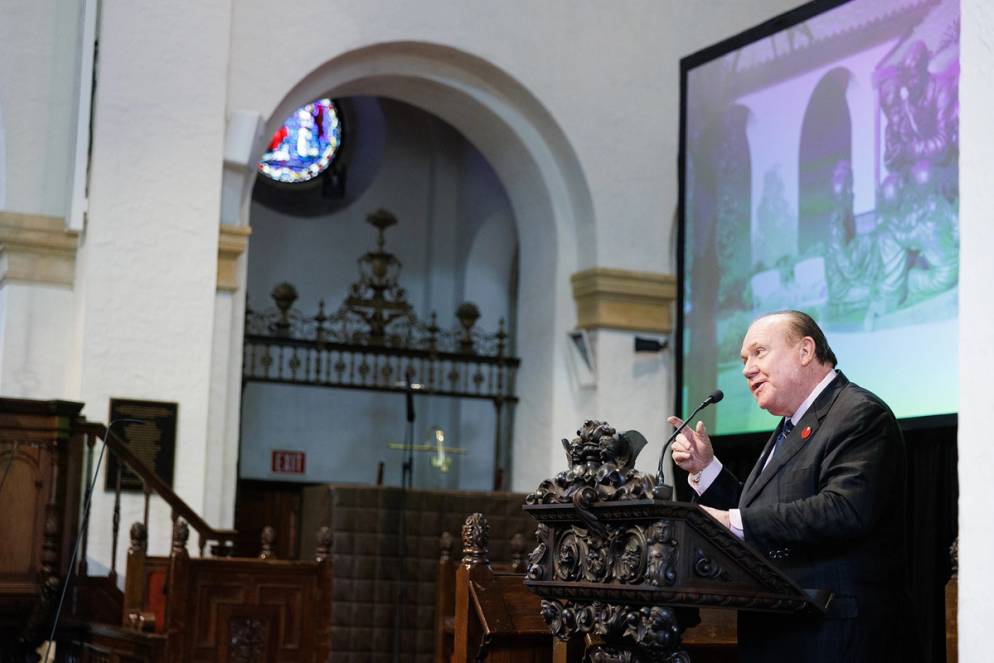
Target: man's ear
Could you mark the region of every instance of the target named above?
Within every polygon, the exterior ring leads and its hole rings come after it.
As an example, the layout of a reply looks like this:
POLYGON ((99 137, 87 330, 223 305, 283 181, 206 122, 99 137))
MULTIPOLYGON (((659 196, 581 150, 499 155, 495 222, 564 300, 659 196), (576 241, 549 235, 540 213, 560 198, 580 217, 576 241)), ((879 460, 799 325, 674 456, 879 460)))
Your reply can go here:
POLYGON ((816 357, 814 340, 808 336, 804 336, 799 343, 799 353, 801 365, 806 366, 810 364, 816 357))

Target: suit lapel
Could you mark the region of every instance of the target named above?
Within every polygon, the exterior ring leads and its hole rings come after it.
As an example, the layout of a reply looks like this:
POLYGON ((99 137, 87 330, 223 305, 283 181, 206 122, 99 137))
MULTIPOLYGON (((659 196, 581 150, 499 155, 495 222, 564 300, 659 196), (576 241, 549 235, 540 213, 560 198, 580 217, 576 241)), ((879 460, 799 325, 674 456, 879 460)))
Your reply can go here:
POLYGON ((781 428, 779 425, 770 436, 764 447, 759 459, 754 465, 751 471, 743 485, 743 490, 740 501, 744 502, 745 497, 750 494, 753 486, 760 475, 766 459, 772 451, 775 442, 781 428))
MULTIPOLYGON (((821 422, 849 380, 839 371, 837 376, 818 397, 792 431, 783 442, 766 468, 762 470, 762 461, 767 457, 765 452, 753 469, 744 487, 740 502, 740 507, 746 507, 754 501, 777 473, 802 449, 816 440, 821 422), (805 429, 810 429, 806 438, 804 434, 805 429)), ((771 440, 775 438, 775 432, 771 440)))

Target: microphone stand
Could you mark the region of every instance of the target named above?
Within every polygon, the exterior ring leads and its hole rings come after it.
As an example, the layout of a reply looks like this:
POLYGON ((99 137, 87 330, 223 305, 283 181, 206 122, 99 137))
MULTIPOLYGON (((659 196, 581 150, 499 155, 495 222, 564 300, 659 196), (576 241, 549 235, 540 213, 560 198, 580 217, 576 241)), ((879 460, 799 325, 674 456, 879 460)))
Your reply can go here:
POLYGON ((407 602, 407 571, 406 567, 408 550, 407 539, 406 509, 408 492, 413 489, 414 443, 415 414, 413 393, 414 388, 408 374, 405 391, 407 428, 405 435, 405 459, 402 465, 402 481, 400 499, 400 517, 398 543, 398 583, 397 598, 394 611, 394 627, 392 653, 393 663, 400 663, 400 635, 403 623, 403 607, 407 602))
POLYGON ((672 487, 665 484, 663 468, 666 451, 677 436, 699 412, 712 403, 716 403, 723 398, 723 394, 720 390, 716 390, 705 399, 689 416, 685 418, 680 426, 672 433, 663 446, 658 463, 656 485, 658 487, 665 486, 670 489, 670 496, 672 493, 672 487))

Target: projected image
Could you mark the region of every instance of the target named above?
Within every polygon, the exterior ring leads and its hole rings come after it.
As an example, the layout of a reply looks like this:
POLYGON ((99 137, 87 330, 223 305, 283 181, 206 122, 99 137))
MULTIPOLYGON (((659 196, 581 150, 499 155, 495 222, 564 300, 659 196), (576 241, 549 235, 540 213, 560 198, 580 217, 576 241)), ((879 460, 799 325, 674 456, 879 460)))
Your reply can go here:
POLYGON ((739 348, 748 324, 759 314, 789 308, 805 310, 823 326, 847 376, 875 391, 903 418, 949 413, 957 410, 958 160, 959 1, 955 0, 855 0, 699 64, 687 65, 684 202, 683 361, 683 403, 697 402, 717 386, 726 392, 726 402, 709 414, 711 429, 720 434, 770 430, 772 417, 755 407, 740 371, 739 348))

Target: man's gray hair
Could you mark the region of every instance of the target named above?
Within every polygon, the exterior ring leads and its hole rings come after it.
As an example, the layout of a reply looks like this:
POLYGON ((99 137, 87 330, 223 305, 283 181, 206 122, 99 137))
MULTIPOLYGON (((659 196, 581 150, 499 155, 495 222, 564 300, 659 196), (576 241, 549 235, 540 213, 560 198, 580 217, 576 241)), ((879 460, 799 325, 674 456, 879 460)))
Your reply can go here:
POLYGON ((797 341, 805 337, 811 337, 815 345, 815 356, 821 364, 829 364, 834 368, 837 364, 837 359, 828 342, 822 330, 811 316, 801 311, 793 310, 782 310, 762 316, 763 318, 776 315, 787 317, 789 335, 797 341))

